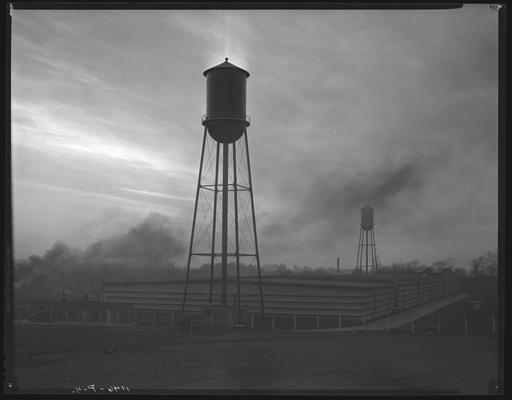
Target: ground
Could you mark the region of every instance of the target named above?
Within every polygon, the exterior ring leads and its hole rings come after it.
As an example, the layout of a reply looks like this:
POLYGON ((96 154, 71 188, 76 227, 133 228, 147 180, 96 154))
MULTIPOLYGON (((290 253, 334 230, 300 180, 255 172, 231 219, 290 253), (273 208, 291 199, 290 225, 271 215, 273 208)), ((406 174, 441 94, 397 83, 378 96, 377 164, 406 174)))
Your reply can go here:
MULTIPOLYGON (((295 390, 324 389, 338 390, 351 389, 361 390, 374 389, 432 389, 455 390, 463 394, 486 394, 489 380, 497 376, 497 341, 495 335, 466 336, 462 335, 413 334, 404 332, 343 333, 337 332, 266 332, 242 331, 205 336, 195 335, 179 336, 166 335, 165 331, 132 335, 132 341, 123 338, 126 333, 115 333, 119 343, 126 343, 116 352, 108 354, 100 350, 113 336, 104 339, 106 328, 96 328, 95 348, 71 352, 64 345, 49 352, 30 350, 18 343, 16 366, 16 376, 22 391, 59 388, 59 392, 71 392, 74 387, 121 385, 134 389, 291 389, 295 390), (140 340, 139 346, 135 345, 133 340, 140 340)), ((64 328, 49 328, 56 333, 52 337, 57 338, 64 328)), ((27 339, 27 332, 19 332, 23 341, 27 339)), ((69 329, 63 338, 74 336, 69 329)))

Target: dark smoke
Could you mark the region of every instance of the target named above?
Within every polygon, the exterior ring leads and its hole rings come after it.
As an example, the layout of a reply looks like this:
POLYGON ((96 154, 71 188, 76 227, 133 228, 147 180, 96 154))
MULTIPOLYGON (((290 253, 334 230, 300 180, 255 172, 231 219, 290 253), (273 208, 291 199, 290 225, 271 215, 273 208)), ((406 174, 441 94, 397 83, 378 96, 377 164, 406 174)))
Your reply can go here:
POLYGON ((169 217, 153 212, 143 221, 128 232, 117 237, 101 240, 94 243, 84 252, 84 258, 95 262, 102 261, 106 261, 136 266, 161 266, 169 264, 184 254, 185 248, 181 240, 175 236, 172 227, 172 223, 169 217))
POLYGON ((387 205, 394 198, 405 192, 410 192, 421 188, 425 182, 425 177, 426 167, 420 159, 415 159, 398 166, 389 166, 386 168, 380 169, 369 176, 356 178, 345 185, 334 191, 333 195, 341 201, 345 210, 349 210, 362 207, 367 203, 371 205, 375 208, 380 209, 387 205))
POLYGON ((279 220, 262 227, 262 234, 267 235, 286 235, 290 233, 306 229, 311 224, 322 224, 322 230, 325 234, 345 230, 351 232, 353 228, 352 224, 346 224, 347 220, 358 220, 360 209, 367 203, 375 208, 380 219, 386 211, 388 216, 398 211, 392 209, 392 202, 403 195, 408 195, 422 188, 426 181, 426 175, 428 171, 428 164, 424 158, 417 157, 399 165, 389 165, 376 169, 371 173, 364 175, 359 175, 347 181, 346 178, 340 177, 339 171, 332 171, 323 175, 311 178, 310 183, 302 190, 305 194, 301 196, 296 196, 288 209, 289 214, 279 220))
MULTIPOLYGON (((47 250, 41 260, 44 264, 51 268, 65 267, 76 262, 76 259, 80 257, 81 253, 79 249, 74 248, 61 241, 57 241, 52 247, 51 249, 47 250)), ((37 257, 36 255, 31 257, 37 257)))
POLYGON ((102 282, 109 281, 142 280, 158 280, 181 279, 183 275, 183 269, 174 265, 185 250, 182 240, 175 232, 170 217, 153 212, 140 223, 125 233, 118 236, 97 241, 91 245, 84 251, 74 248, 61 241, 57 242, 41 256, 33 255, 26 260, 18 260, 15 265, 15 281, 17 294, 22 300, 31 297, 59 298, 63 290, 71 298, 81 297, 86 294, 100 296, 102 282))

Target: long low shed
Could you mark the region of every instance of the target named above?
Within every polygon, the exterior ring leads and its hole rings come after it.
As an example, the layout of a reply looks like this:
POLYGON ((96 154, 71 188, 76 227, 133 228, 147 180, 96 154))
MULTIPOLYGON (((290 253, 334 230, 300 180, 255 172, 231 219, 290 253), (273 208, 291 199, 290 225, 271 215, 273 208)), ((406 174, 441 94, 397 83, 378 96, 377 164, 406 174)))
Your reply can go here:
MULTIPOLYGON (((457 292, 456 280, 451 277, 440 277, 408 279, 365 278, 348 276, 307 277, 301 276, 271 276, 262 276, 262 284, 265 313, 273 314, 339 316, 364 322, 413 307, 457 292)), ((185 285, 183 280, 159 282, 110 282, 104 284, 104 301, 112 303, 131 303, 134 309, 143 312, 181 312, 185 285)), ((201 312, 210 302, 210 279, 194 279, 189 281, 185 308, 185 312, 201 312)), ((252 314, 260 314, 260 295, 257 277, 242 277, 240 282, 241 304, 252 314)), ((228 303, 232 305, 236 303, 237 284, 233 278, 227 282, 228 303)), ((220 303, 220 280, 214 280, 212 288, 212 303, 216 304, 220 303)))

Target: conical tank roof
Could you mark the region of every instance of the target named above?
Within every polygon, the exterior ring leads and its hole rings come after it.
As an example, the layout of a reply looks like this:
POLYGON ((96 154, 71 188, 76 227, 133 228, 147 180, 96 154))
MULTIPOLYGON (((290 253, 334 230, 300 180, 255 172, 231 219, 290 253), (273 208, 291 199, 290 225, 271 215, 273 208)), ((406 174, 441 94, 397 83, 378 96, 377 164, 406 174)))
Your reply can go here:
POLYGON ((226 57, 224 62, 208 69, 203 72, 204 77, 205 76, 211 71, 217 69, 225 68, 229 69, 233 69, 241 71, 247 76, 245 77, 249 77, 249 72, 233 64, 228 62, 228 58, 226 57))

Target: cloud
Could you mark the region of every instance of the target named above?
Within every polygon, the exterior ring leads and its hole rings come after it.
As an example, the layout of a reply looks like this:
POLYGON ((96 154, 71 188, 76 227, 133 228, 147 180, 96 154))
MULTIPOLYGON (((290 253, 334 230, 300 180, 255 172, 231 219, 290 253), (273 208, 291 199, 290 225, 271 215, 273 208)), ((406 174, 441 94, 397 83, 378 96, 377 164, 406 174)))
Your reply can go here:
MULTIPOLYGON (((15 191, 18 190, 18 186, 25 187, 30 187, 35 192, 40 190, 51 191, 59 193, 58 196, 67 195, 75 196, 81 199, 85 199, 104 205, 114 205, 118 207, 122 207, 132 209, 139 211, 145 211, 153 209, 157 206, 162 208, 162 205, 153 203, 148 201, 143 201, 126 197, 112 195, 99 192, 93 192, 85 190, 80 190, 63 186, 59 186, 38 182, 14 180, 13 185, 15 191)), ((172 211, 175 208, 169 204, 167 205, 168 211, 172 211)), ((15 201, 17 198, 15 193, 15 195, 15 201)))
POLYGON ((37 103, 27 104, 14 101, 12 105, 14 122, 13 131, 13 144, 19 146, 29 146, 48 154, 70 156, 74 159, 83 157, 94 159, 101 162, 111 162, 121 164, 126 167, 151 169, 156 171, 177 174, 192 173, 192 169, 174 162, 171 158, 164 159, 142 145, 116 137, 116 127, 109 121, 97 117, 87 118, 83 111, 66 105, 57 107, 53 110, 49 111, 47 107, 37 103), (67 113, 74 115, 74 119, 66 118, 67 113))
POLYGON ((139 194, 152 197, 162 197, 177 200, 183 200, 190 201, 196 199, 193 197, 185 197, 167 194, 148 191, 146 190, 141 190, 126 188, 118 188, 121 190, 139 194))

